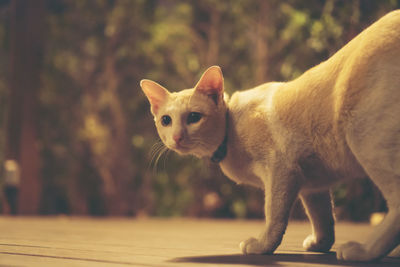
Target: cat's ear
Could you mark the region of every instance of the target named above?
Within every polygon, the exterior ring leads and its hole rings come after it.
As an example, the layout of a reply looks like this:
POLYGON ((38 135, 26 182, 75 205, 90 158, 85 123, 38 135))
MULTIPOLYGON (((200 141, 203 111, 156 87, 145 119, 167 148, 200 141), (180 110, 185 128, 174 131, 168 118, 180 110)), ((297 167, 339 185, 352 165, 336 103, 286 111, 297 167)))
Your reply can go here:
POLYGON ((153 115, 156 115, 160 106, 164 103, 170 94, 168 90, 162 86, 155 82, 150 80, 144 79, 145 80, 141 80, 140 85, 143 91, 147 97, 151 105, 151 111, 153 115))
POLYGON ((223 98, 224 94, 224 82, 222 72, 220 67, 218 66, 211 66, 205 71, 195 87, 196 92, 199 92, 205 94, 210 97, 211 97, 214 102, 218 105, 223 98))

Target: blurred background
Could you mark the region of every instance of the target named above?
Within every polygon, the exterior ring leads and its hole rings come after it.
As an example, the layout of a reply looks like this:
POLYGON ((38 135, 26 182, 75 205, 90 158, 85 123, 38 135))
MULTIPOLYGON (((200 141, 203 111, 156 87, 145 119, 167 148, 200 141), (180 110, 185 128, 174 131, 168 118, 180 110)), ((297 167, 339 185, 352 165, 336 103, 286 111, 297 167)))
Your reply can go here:
MULTIPOLYGON (((211 65, 220 65, 224 73, 226 90, 229 94, 272 80, 285 81, 294 79, 306 70, 329 57, 370 24, 388 12, 400 7, 399 0, 358 0, 352 1, 338 0, 282 1, 274 0, 202 1, 144 0, 0 0, 0 208, 2 214, 43 214, 143 216, 179 216, 233 218, 263 218, 263 192, 248 187, 238 186, 222 175, 218 167, 204 160, 179 156, 171 152, 160 154, 161 148, 147 101, 139 88, 139 80, 147 78, 160 82, 172 91, 193 87, 204 70, 211 65)), ((385 203, 375 187, 367 179, 338 186, 334 190, 337 218, 360 221, 368 219, 371 213, 385 210, 385 203)), ((305 218, 298 202, 292 213, 293 218, 305 218)))

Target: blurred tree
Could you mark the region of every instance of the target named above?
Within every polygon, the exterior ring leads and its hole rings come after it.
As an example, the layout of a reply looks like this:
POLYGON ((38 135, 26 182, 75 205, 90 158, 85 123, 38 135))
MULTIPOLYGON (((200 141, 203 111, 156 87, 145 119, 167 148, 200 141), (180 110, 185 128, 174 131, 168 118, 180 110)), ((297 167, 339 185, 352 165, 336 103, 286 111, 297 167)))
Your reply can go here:
POLYGON ((36 214, 39 209, 39 203, 41 191, 41 183, 39 171, 39 166, 40 162, 37 137, 38 132, 37 129, 37 95, 40 85, 40 77, 42 58, 43 53, 45 2, 44 0, 37 1, 27 0, 15 0, 11 2, 11 25, 10 48, 10 71, 9 99, 7 117, 7 133, 5 159, 11 159, 19 163, 21 171, 21 181, 19 187, 18 212, 22 214, 36 214))
MULTIPOLYGON (((193 86, 201 74, 209 65, 218 64, 223 68, 227 93, 249 88, 265 81, 274 80, 286 81, 295 78, 308 69, 329 57, 364 28, 389 11, 399 7, 399 0, 361 0, 349 1, 337 0, 283 1, 243 0, 239 1, 197 0, 182 1, 172 0, 84 0, 80 1, 52 0, 47 2, 46 19, 48 31, 43 42, 46 47, 41 75, 42 81, 37 100, 38 120, 36 126, 40 154, 42 179, 41 212, 46 214, 61 213, 102 215, 111 214, 175 216, 263 217, 263 192, 245 187, 238 187, 222 175, 218 167, 190 157, 181 157, 166 151, 160 144, 149 110, 149 106, 139 87, 139 81, 143 78, 155 79, 172 91, 176 91, 193 86)), ((335 190, 339 215, 345 218, 365 219, 371 211, 384 209, 381 198, 370 183, 362 182, 339 187, 335 190), (354 212, 354 206, 359 206, 359 213, 354 212), (358 194, 348 194, 350 189, 358 194)), ((10 10, 8 1, 0 0, 0 57, 11 53, 9 27, 10 10)), ((10 67, 0 60, 0 103, 12 103, 12 95, 6 96, 10 67)), ((8 131, 0 115, 0 137, 8 131)))

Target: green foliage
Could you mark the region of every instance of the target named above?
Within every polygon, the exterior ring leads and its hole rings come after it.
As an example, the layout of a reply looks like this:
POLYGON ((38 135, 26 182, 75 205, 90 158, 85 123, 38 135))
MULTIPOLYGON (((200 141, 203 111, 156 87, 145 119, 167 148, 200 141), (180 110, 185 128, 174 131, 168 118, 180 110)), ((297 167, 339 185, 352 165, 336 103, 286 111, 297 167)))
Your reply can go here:
MULTIPOLYGON (((216 167, 190 157, 184 158, 168 152, 156 162, 151 152, 158 140, 147 101, 139 88, 139 82, 143 77, 158 81, 174 92, 194 85, 203 70, 214 64, 220 65, 224 71, 226 90, 230 93, 257 85, 260 79, 264 81, 293 79, 314 65, 326 59, 368 25, 387 12, 400 6, 399 1, 389 0, 379 1, 301 0, 279 1, 221 1, 213 0, 199 1, 129 0, 115 1, 76 1, 48 0, 46 42, 40 99, 40 144, 42 159, 43 188, 42 213, 87 213, 95 215, 110 214, 114 206, 107 206, 109 182, 123 181, 118 194, 130 205, 123 214, 170 216, 263 217, 263 192, 237 186, 223 176, 216 167)), ((0 72, 0 105, 4 107, 7 99, 7 83, 8 27, 8 6, 3 4, 0 8, 0 72)), ((344 217, 355 219, 365 218, 372 209, 365 208, 365 195, 361 194, 353 199, 345 187, 339 187, 336 191, 338 205, 344 217), (351 216, 354 203, 361 206, 362 214, 351 216)), ((0 112, 0 139, 4 139, 4 108, 0 112)), ((357 187, 363 192, 371 192, 371 185, 364 183, 357 187)), ((367 206, 381 209, 381 205, 371 205, 367 206)))

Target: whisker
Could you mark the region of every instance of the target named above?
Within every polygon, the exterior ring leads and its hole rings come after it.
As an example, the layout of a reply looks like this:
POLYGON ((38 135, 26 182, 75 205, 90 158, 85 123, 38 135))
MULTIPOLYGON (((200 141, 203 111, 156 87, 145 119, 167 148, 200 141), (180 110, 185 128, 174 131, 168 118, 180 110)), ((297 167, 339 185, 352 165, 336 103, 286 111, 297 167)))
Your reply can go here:
MULTIPOLYGON (((164 155, 163 163, 162 165, 165 171, 167 168, 167 161, 168 157, 170 154, 171 150, 167 148, 161 140, 160 140, 159 141, 155 143, 152 147, 150 154, 151 157, 150 162, 148 168, 152 168, 153 173, 157 173, 158 164, 162 156, 163 157, 164 155)), ((209 148, 209 144, 206 142, 201 138, 192 138, 190 141, 191 144, 195 144, 196 148, 208 152, 209 148)), ((193 162, 195 161, 195 157, 193 157, 193 162)), ((204 167, 203 165, 202 170, 204 167)))
POLYGON ((159 159, 163 152, 164 154, 165 150, 166 149, 167 149, 163 143, 161 142, 163 141, 158 141, 153 145, 150 153, 151 155, 151 157, 148 168, 152 167, 151 166, 155 167, 156 166, 159 159))
POLYGON ((153 145, 151 150, 151 154, 152 158, 152 160, 154 156, 158 154, 159 150, 165 145, 160 141, 159 141, 153 145))
POLYGON ((164 167, 164 170, 166 170, 166 167, 167 159, 170 154, 171 150, 170 149, 166 149, 168 150, 166 151, 163 163, 164 167))
POLYGON ((153 172, 156 173, 157 171, 157 166, 160 159, 163 154, 169 150, 166 146, 163 146, 159 151, 159 153, 155 160, 153 167, 153 172))

